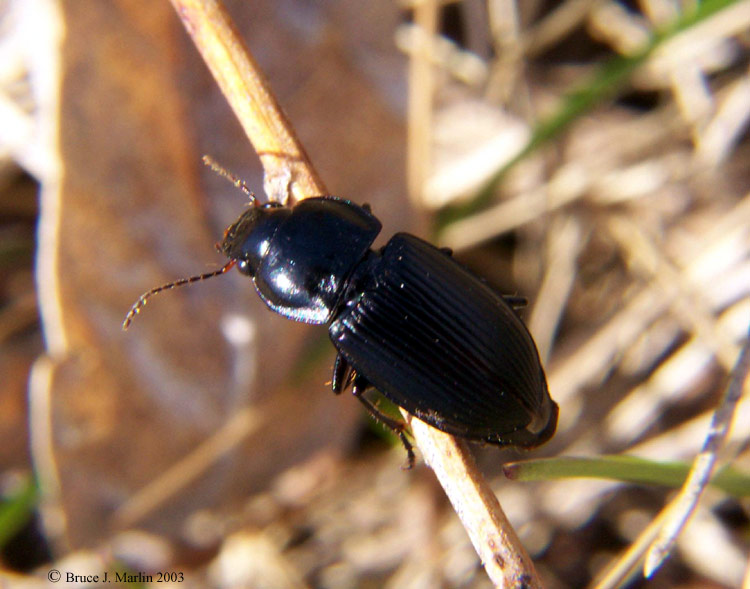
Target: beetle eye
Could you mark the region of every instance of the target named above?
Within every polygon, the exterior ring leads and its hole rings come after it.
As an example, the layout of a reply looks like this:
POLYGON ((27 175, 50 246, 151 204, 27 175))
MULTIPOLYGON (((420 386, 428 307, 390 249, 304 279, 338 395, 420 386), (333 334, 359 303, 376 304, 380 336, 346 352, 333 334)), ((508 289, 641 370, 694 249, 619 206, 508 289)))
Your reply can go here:
POLYGON ((237 262, 237 270, 244 275, 251 277, 254 275, 253 268, 251 264, 249 264, 247 260, 241 260, 237 262))

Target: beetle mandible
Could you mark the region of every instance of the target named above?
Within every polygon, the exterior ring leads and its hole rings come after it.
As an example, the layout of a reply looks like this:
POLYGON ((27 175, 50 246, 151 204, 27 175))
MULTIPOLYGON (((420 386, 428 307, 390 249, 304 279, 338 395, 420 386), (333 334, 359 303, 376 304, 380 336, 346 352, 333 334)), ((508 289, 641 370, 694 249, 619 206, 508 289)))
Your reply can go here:
POLYGON ((225 273, 234 266, 252 280, 259 295, 270 309, 294 321, 328 325, 329 335, 337 351, 332 378, 332 392, 339 394, 348 387, 371 414, 399 436, 408 454, 408 469, 414 465, 414 452, 405 435, 405 424, 382 414, 364 394, 370 387, 379 390, 386 398, 437 429, 469 440, 531 448, 546 442, 556 430, 558 407, 549 394, 545 376, 533 338, 515 311, 518 298, 502 296, 452 258, 450 250, 439 249, 410 234, 397 233, 379 250, 370 249, 382 226, 369 208, 334 196, 310 197, 289 208, 274 202, 259 204, 243 181, 210 164, 251 197, 251 206, 228 228, 217 248, 230 262, 214 272, 182 279, 148 291, 133 305, 122 326, 125 330, 149 297, 161 291, 225 273))

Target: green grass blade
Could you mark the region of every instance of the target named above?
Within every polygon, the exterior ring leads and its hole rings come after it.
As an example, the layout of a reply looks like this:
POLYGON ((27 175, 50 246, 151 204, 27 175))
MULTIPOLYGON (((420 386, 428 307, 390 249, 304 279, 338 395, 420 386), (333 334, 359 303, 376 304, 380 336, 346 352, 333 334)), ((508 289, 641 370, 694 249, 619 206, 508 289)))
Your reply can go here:
MULTIPOLYGON (((503 469, 506 476, 511 479, 522 481, 561 479, 566 478, 590 478, 605 479, 642 484, 670 486, 676 488, 682 486, 692 465, 686 462, 658 462, 632 456, 619 455, 596 457, 563 457, 515 462, 504 465, 503 469)), ((742 473, 730 467, 724 467, 717 472, 711 481, 711 485, 735 497, 750 497, 750 474, 742 473)))
POLYGON ((18 533, 29 520, 33 513, 37 500, 37 488, 35 482, 32 477, 28 477, 17 491, 12 495, 3 499, 0 505, 0 547, 4 547, 10 539, 18 533))

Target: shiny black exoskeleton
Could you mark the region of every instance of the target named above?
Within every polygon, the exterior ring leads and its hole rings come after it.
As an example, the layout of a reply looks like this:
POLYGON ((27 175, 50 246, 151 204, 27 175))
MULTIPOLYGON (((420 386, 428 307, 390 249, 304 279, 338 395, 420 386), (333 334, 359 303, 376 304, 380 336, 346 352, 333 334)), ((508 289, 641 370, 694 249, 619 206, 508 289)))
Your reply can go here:
POLYGON ((373 386, 400 407, 438 429, 461 437, 495 444, 534 447, 547 441, 556 430, 558 407, 549 396, 545 376, 532 338, 512 307, 519 299, 501 296, 450 257, 450 251, 440 250, 409 234, 398 233, 379 251, 370 249, 382 226, 369 209, 331 196, 305 199, 292 208, 273 203, 259 205, 243 182, 210 161, 206 162, 248 194, 254 203, 227 230, 218 248, 230 261, 219 270, 171 282, 144 293, 128 312, 122 327, 126 329, 151 296, 162 291, 222 274, 235 266, 252 279, 261 298, 277 313, 298 321, 328 325, 330 337, 338 351, 331 386, 337 395, 348 387, 367 409, 400 437, 408 453, 410 467, 415 462, 412 448, 404 433, 404 424, 384 415, 362 394, 373 386))
POLYGON ((511 306, 513 299, 504 298, 451 258, 450 254, 406 233, 397 234, 378 252, 370 249, 382 226, 369 209, 335 197, 307 198, 291 208, 272 203, 250 207, 225 233, 220 251, 232 261, 244 275, 251 277, 260 296, 273 311, 297 321, 328 325, 330 337, 338 352, 331 385, 337 394, 349 386, 369 411, 399 435, 413 464, 413 454, 400 423, 381 414, 362 393, 373 386, 388 399, 430 425, 454 435, 495 444, 534 447, 550 439, 556 428, 558 408, 549 396, 544 372, 532 337, 511 306))

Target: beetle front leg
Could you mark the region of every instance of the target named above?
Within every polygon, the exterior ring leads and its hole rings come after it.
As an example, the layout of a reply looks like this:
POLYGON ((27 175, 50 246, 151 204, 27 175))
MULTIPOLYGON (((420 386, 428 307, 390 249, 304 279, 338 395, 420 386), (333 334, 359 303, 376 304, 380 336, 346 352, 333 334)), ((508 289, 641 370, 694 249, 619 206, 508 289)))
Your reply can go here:
POLYGON ((353 395, 363 404, 372 417, 381 423, 393 432, 401 441, 407 453, 407 463, 404 469, 409 470, 413 468, 415 463, 415 455, 411 444, 406 437, 405 431, 406 427, 405 423, 401 422, 383 414, 370 400, 366 398, 363 394, 371 385, 364 377, 357 375, 353 379, 352 391, 353 395))

